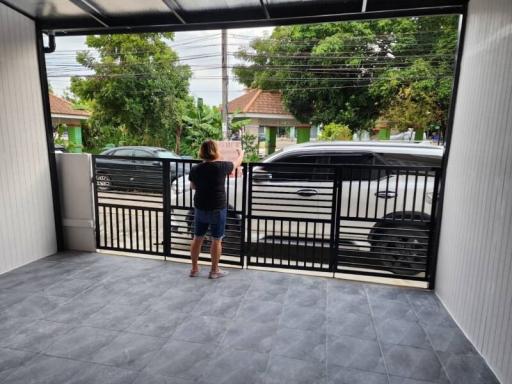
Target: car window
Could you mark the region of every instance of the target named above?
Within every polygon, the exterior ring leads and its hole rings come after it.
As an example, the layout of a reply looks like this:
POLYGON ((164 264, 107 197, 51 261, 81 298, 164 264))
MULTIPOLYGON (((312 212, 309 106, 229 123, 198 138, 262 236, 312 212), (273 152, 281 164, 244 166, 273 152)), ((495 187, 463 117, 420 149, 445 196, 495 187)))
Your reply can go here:
POLYGON ((379 154, 387 165, 398 166, 441 166, 441 157, 435 156, 408 154, 384 153, 379 154))
POLYGON ((158 151, 157 154, 159 158, 170 159, 175 159, 180 157, 173 152, 169 151, 158 151))
POLYGON ((350 165, 361 165, 368 166, 381 164, 381 160, 372 153, 348 153, 344 154, 334 154, 330 156, 330 165, 340 166, 341 177, 343 181, 360 180, 374 180, 384 175, 382 171, 380 174, 378 169, 373 169, 370 167, 350 167, 350 165))
POLYGON ((272 174, 272 180, 308 180, 317 179, 314 172, 315 168, 306 166, 306 167, 282 165, 278 165, 281 163, 294 164, 319 164, 320 160, 319 156, 315 155, 297 154, 287 154, 287 155, 276 158, 269 162, 272 165, 268 167, 263 166, 262 168, 267 172, 272 174))
POLYGON ((134 156, 137 157, 154 157, 149 151, 141 150, 137 149, 135 150, 134 151, 134 156))
POLYGON ((118 156, 133 156, 133 149, 120 149, 116 150, 112 153, 110 153, 111 155, 118 156))

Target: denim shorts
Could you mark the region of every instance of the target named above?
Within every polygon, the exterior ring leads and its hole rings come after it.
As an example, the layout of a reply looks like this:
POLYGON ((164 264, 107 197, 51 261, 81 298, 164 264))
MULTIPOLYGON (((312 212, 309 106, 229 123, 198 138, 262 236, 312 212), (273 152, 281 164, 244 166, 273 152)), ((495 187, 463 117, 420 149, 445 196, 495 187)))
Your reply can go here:
POLYGON ((203 237, 207 232, 209 227, 212 238, 216 240, 220 240, 224 237, 225 233, 225 229, 227 214, 227 210, 226 208, 214 210, 203 210, 195 208, 194 213, 194 235, 197 237, 203 237))

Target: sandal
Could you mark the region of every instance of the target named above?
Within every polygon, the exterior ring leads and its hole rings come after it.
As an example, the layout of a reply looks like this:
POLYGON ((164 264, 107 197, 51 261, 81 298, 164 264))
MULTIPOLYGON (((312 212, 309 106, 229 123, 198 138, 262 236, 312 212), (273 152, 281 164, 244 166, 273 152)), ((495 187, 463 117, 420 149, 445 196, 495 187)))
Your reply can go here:
POLYGON ((216 279, 224 277, 229 274, 227 273, 229 272, 222 271, 220 270, 216 272, 210 272, 209 275, 209 279, 216 279))
POLYGON ((200 271, 195 271, 191 270, 189 274, 189 277, 199 277, 200 273, 200 271))

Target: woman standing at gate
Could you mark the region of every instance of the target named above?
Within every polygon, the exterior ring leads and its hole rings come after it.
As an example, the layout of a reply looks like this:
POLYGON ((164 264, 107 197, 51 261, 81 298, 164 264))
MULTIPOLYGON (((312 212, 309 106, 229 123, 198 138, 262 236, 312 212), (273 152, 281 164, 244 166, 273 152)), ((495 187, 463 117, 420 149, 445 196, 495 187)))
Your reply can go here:
POLYGON ((221 271, 218 266, 222 250, 222 238, 224 237, 227 214, 227 206, 225 186, 226 177, 240 166, 243 160, 243 151, 237 149, 238 155, 236 161, 220 161, 220 156, 217 144, 212 140, 207 140, 200 146, 199 157, 204 161, 192 167, 189 176, 191 188, 195 189, 194 204, 194 236, 191 246, 191 252, 192 268, 190 272, 190 278, 199 276, 198 259, 204 237, 209 227, 211 235, 211 270, 208 278, 215 279, 225 276, 226 272, 221 271))

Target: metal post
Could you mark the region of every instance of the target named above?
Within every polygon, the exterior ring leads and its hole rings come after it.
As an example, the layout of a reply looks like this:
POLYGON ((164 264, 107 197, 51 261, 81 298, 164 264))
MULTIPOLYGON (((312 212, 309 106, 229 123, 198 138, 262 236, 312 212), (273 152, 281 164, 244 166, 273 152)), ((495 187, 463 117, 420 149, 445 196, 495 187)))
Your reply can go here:
POLYGON ((432 240, 433 242, 431 258, 431 273, 429 279, 429 289, 435 289, 435 285, 437 261, 442 220, 443 209, 446 178, 446 172, 448 163, 451 144, 451 139, 455 113, 462 57, 463 53, 467 16, 467 3, 463 7, 463 12, 459 20, 459 28, 457 49, 455 71, 449 113, 449 118, 444 138, 445 148, 445 152, 442 160, 441 169, 439 195, 437 202, 436 217, 432 217, 432 220, 435 220, 435 229, 432 240))
POLYGON ((100 225, 98 199, 98 192, 96 174, 96 157, 91 155, 92 165, 92 179, 93 185, 94 207, 95 216, 94 219, 94 226, 96 243, 96 247, 100 249, 100 225))
POLYGON ((222 120, 222 134, 224 139, 229 139, 228 114, 228 82, 227 59, 227 31, 224 29, 222 29, 221 37, 222 55, 222 120))
POLYGON ((171 235, 171 218, 170 203, 171 205, 170 196, 171 189, 170 174, 171 173, 170 166, 170 159, 164 159, 162 164, 163 180, 163 245, 164 259, 170 256, 171 250, 170 233, 171 235))
POLYGON ((38 26, 36 29, 36 40, 40 82, 43 112, 46 131, 46 136, 50 175, 50 179, 52 191, 53 206, 57 246, 58 251, 64 250, 63 231, 60 202, 60 195, 54 145, 53 128, 51 120, 51 114, 49 96, 49 92, 45 59, 44 52, 45 48, 41 31, 38 26))

